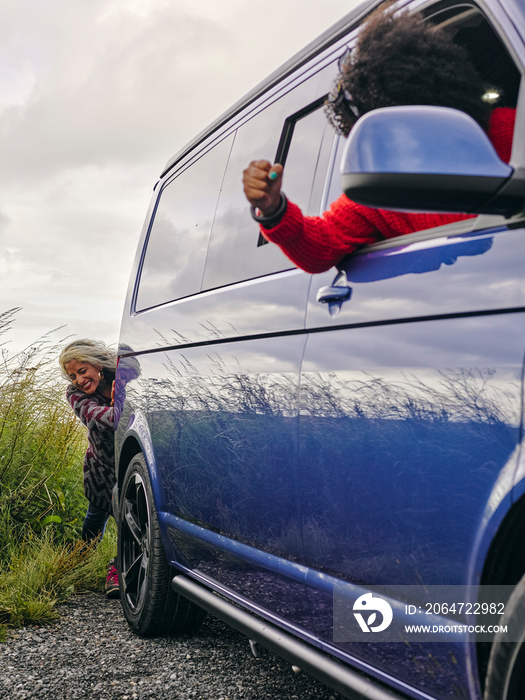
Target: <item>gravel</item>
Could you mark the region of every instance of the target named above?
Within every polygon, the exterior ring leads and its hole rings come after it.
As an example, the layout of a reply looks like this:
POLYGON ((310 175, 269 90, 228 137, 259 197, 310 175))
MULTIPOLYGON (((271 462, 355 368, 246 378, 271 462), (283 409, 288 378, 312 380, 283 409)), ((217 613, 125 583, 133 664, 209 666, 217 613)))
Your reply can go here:
POLYGON ((145 698, 215 700, 308 700, 341 700, 340 696, 305 674, 296 675, 290 665, 263 648, 258 659, 251 654, 248 639, 209 615, 198 634, 192 637, 147 639, 138 637, 130 631, 122 614, 119 600, 107 600, 102 594, 88 594, 75 597, 61 608, 61 618, 51 626, 33 626, 11 632, 6 643, 0 645, 0 698, 19 700, 30 698, 49 698, 55 700, 85 698, 132 700, 145 698))

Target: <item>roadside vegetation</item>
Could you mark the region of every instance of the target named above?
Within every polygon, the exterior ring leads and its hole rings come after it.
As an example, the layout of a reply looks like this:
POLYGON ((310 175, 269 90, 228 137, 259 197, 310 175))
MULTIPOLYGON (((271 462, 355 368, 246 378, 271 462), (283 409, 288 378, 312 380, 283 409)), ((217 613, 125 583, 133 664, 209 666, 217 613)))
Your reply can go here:
POLYGON ((99 548, 85 547, 79 538, 86 505, 82 487, 82 466, 86 443, 85 431, 65 401, 65 381, 61 378, 57 360, 59 349, 52 339, 55 333, 43 337, 21 353, 10 355, 5 340, 17 313, 17 308, 0 313, 0 453, 0 640, 5 637, 8 626, 45 623, 57 616, 57 605, 75 592, 97 589, 103 585, 106 566, 115 549, 115 529, 110 527, 99 548))

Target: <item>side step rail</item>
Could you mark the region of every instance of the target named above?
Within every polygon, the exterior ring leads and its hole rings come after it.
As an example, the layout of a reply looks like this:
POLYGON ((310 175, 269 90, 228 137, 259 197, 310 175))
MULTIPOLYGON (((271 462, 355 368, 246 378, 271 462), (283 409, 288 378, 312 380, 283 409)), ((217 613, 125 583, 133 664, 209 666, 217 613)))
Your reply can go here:
POLYGON ((351 700, 401 700, 406 697, 378 685, 364 676, 334 660, 324 654, 273 625, 246 612, 192 580, 182 575, 176 575, 172 581, 172 588, 178 593, 206 610, 232 627, 311 675, 351 700))

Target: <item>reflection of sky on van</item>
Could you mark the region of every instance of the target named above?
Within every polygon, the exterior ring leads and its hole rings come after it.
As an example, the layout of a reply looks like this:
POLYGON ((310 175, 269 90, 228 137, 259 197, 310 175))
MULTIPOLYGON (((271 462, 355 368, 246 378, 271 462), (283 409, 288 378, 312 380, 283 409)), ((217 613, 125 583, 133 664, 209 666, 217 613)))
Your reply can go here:
POLYGON ((525 306, 525 288, 519 256, 525 253, 525 240, 519 231, 500 231, 489 237, 471 240, 440 238, 441 250, 434 246, 435 241, 426 241, 430 246, 427 269, 421 248, 412 255, 409 247, 398 252, 387 250, 356 257, 345 265, 352 293, 351 299, 343 304, 340 315, 334 321, 329 318, 327 309, 316 301, 317 289, 332 282, 334 271, 314 277, 310 297, 308 320, 309 327, 334 325, 450 313, 458 313, 525 306))
POLYGON ((309 350, 308 367, 313 370, 323 365, 328 355, 334 369, 372 369, 376 366, 387 367, 428 367, 445 368, 460 365, 465 367, 516 366, 515 347, 523 347, 525 332, 519 313, 499 316, 462 318, 456 318, 335 331, 328 334, 311 334, 308 345, 309 350), (502 346, 502 338, 508 341, 502 346))
POLYGON ((156 348, 174 346, 186 343, 204 342, 269 333, 277 333, 300 327, 304 324, 305 305, 310 277, 294 269, 275 278, 271 276, 260 278, 254 283, 234 285, 212 292, 194 296, 141 313, 128 322, 124 318, 123 336, 135 352, 156 348))
MULTIPOLYGON (((411 299, 412 313, 418 314, 430 310, 438 304, 443 308, 449 309, 459 301, 464 310, 472 310, 476 308, 490 309, 496 306, 502 307, 523 306, 525 301, 525 284, 519 259, 521 253, 525 251, 525 241, 519 231, 499 233, 492 238, 479 241, 482 245, 477 255, 464 255, 460 251, 457 260, 450 262, 443 262, 433 284, 429 283, 429 275, 398 277, 390 286, 386 296, 397 298, 411 299), (414 284, 418 284, 418 294, 414 295, 414 284), (513 254, 508 256, 512 248, 513 254)), ((464 242, 450 246, 452 255, 456 255, 454 248, 463 246, 464 242)), ((385 290, 389 281, 385 281, 385 290)))
POLYGON ((297 4, 289 0, 269 0, 255 23, 251 6, 241 0, 149 3, 136 0, 94 0, 88 3, 66 3, 54 0, 41 4, 22 2, 2 3, 0 29, 0 134, 1 159, 0 234, 0 310, 22 305, 23 309, 9 338, 15 351, 54 327, 67 322, 67 332, 116 342, 125 292, 136 245, 153 186, 166 161, 190 139, 285 60, 356 5, 355 0, 328 0, 301 9, 301 22, 297 23, 297 4), (266 46, 269 35, 273 39, 270 53, 255 47, 266 46))
POLYGON ((182 172, 163 189, 149 236, 139 287, 137 305, 139 310, 196 293, 200 291, 208 242, 221 184, 233 140, 232 135, 222 141, 203 158, 182 172))
MULTIPOLYGON (((273 161, 276 155, 283 122, 301 104, 322 95, 333 78, 333 68, 327 68, 304 82, 238 129, 230 158, 219 201, 207 258, 204 288, 207 289, 268 273, 289 268, 294 266, 276 245, 257 246, 259 228, 252 219, 245 205, 245 199, 239 184, 239 174, 255 156, 273 161)), ((283 187, 288 196, 308 213, 313 213, 310 203, 320 143, 323 137, 323 124, 327 123, 322 110, 317 111, 299 120, 296 124, 286 160, 283 187)), ((318 213, 319 200, 312 205, 318 213)))
POLYGON ((273 161, 277 148, 280 132, 276 125, 282 123, 285 117, 283 101, 278 101, 249 121, 235 134, 235 139, 222 185, 206 262, 206 270, 203 288, 208 289, 249 277, 251 272, 256 275, 258 270, 282 270, 289 266, 282 252, 274 246, 257 247, 258 235, 258 227, 251 217, 241 185, 242 171, 254 157, 266 158, 273 161))

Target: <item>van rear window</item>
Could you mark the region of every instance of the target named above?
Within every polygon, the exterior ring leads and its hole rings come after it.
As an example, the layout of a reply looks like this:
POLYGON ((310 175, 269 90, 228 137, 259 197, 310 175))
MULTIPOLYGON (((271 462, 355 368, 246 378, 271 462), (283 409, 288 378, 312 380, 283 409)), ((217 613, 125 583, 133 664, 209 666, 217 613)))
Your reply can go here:
POLYGON ((205 259, 222 180, 233 140, 232 136, 225 139, 169 182, 162 190, 149 235, 141 272, 136 304, 137 312, 151 307, 199 292, 201 288, 205 259))

